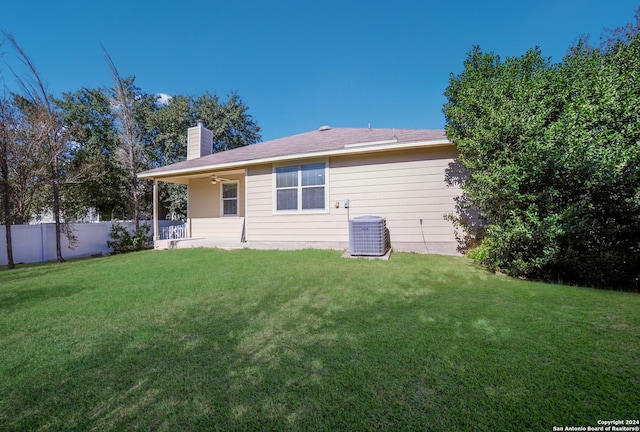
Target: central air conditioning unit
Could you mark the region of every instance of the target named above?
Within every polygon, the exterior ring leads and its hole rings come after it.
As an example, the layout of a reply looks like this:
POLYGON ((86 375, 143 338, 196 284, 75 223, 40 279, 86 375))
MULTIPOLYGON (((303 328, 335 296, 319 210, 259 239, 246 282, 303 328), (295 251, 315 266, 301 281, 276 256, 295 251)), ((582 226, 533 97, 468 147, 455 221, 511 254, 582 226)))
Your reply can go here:
POLYGON ((389 248, 390 244, 388 232, 386 228, 386 221, 385 217, 367 215, 353 218, 349 222, 349 255, 380 256, 385 255, 389 248))

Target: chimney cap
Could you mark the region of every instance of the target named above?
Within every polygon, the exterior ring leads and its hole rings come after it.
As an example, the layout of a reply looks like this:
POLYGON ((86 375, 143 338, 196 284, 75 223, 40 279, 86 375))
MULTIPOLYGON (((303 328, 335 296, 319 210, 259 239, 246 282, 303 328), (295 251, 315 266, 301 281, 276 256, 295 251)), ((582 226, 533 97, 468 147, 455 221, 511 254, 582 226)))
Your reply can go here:
POLYGON ((198 119, 196 120, 197 126, 204 127, 204 120, 200 119, 198 119))

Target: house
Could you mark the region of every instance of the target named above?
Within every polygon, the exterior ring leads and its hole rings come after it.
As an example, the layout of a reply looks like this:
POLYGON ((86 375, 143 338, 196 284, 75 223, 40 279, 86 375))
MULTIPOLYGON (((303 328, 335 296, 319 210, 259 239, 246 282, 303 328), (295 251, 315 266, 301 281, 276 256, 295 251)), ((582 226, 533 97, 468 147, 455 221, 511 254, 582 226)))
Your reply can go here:
MULTIPOLYGON (((142 172, 138 177, 154 181, 154 209, 158 208, 157 195, 158 182, 180 183, 188 186, 186 239, 180 241, 155 239, 156 248, 249 243, 249 247, 264 248, 320 248, 347 249, 349 245, 349 219, 367 214, 385 217, 392 248, 396 250, 448 254, 456 254, 457 245, 452 224, 443 216, 455 210, 454 199, 461 191, 445 181, 446 172, 455 164, 457 153, 455 145, 448 140, 443 130, 340 128, 323 127, 313 131, 222 152, 211 154, 212 133, 199 121, 197 126, 188 129, 186 161, 142 172)), ((157 229, 157 210, 154 210, 154 224, 157 229)))

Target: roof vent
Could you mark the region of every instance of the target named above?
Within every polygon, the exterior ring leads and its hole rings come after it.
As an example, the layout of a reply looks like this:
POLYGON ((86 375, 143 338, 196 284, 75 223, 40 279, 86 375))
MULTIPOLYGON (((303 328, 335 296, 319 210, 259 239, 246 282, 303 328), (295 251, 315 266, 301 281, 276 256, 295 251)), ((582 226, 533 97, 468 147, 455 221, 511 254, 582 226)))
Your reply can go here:
POLYGON ((322 126, 317 130, 322 131, 326 131, 331 129, 331 126, 325 125, 323 126, 322 126))

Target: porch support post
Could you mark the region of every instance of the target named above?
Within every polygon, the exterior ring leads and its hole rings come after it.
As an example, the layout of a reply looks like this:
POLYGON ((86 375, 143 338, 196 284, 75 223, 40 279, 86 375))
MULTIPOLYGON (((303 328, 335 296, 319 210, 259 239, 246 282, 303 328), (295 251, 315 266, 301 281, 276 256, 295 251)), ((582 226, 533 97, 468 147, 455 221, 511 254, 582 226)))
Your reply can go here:
POLYGON ((246 166, 244 169, 244 180, 243 184, 244 194, 244 210, 243 215, 244 219, 243 224, 243 228, 241 242, 246 244, 247 240, 247 230, 248 208, 248 181, 247 183, 248 177, 248 169, 246 166))
POLYGON ((153 220, 154 240, 154 244, 159 240, 159 236, 158 207, 158 182, 155 177, 153 180, 153 220))

